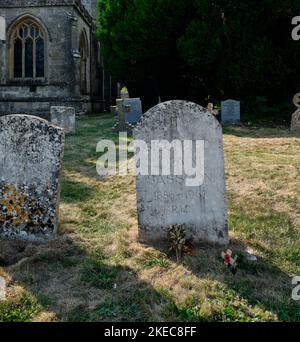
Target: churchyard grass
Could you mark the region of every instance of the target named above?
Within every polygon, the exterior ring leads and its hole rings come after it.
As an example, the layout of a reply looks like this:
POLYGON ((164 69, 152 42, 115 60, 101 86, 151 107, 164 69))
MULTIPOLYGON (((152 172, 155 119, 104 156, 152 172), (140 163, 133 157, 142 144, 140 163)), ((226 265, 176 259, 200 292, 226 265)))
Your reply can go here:
POLYGON ((96 145, 100 138, 118 140, 118 135, 110 131, 115 119, 108 115, 94 117, 77 118, 76 135, 67 136, 65 151, 60 210, 60 231, 58 239, 49 244, 33 248, 35 252, 15 265, 0 268, 0 275, 4 276, 8 284, 8 300, 0 303, 0 321, 279 321, 300 321, 300 303, 292 300, 292 278, 300 272, 300 138, 283 129, 253 129, 227 127, 224 131, 225 166, 229 212, 229 228, 232 250, 238 257, 238 272, 234 276, 224 265, 221 258, 222 249, 204 244, 195 249, 177 265, 175 256, 166 245, 156 248, 140 244, 137 239, 137 223, 135 205, 135 184, 133 176, 100 178, 96 172, 96 145), (249 251, 257 256, 257 262, 248 261, 245 254, 249 251))

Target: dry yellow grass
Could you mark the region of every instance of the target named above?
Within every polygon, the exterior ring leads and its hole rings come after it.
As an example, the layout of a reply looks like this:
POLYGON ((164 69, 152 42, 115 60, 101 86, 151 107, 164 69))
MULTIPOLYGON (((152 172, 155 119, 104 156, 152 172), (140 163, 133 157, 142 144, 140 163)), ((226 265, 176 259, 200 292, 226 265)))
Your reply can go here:
POLYGON ((220 257, 221 249, 206 245, 197 247, 191 256, 186 256, 181 264, 177 264, 174 257, 164 245, 156 248, 138 243, 134 178, 130 176, 101 179, 96 175, 95 164, 96 160, 95 145, 100 138, 117 138, 111 132, 113 118, 98 118, 83 118, 79 120, 77 134, 67 138, 60 216, 61 224, 59 238, 48 246, 37 247, 29 258, 17 266, 0 268, 0 273, 9 278, 9 304, 0 304, 0 320, 72 321, 235 321, 300 320, 300 305, 291 299, 291 278, 295 275, 300 275, 300 137, 294 137, 284 130, 225 128, 224 139, 231 247, 239 257, 239 271, 235 277, 224 266, 220 257), (246 261, 244 256, 247 251, 254 252, 258 257, 258 262, 253 264, 246 261), (9 315, 14 303, 23 309, 23 315, 9 315), (22 297, 13 295, 16 288, 24 292, 22 297))

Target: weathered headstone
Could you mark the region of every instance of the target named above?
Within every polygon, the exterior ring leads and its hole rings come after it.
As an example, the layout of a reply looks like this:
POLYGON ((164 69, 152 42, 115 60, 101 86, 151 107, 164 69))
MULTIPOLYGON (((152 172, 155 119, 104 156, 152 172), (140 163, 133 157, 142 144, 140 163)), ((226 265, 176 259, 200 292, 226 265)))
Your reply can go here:
POLYGON ((76 127, 75 129, 76 119, 75 109, 72 107, 56 106, 52 106, 50 110, 51 118, 51 122, 54 126, 55 125, 64 129, 65 133, 75 133, 76 127))
POLYGON ((7 299, 6 298, 6 281, 1 275, 0 278, 0 301, 3 300, 7 299))
POLYGON ((296 132, 300 132, 300 93, 299 93, 294 96, 293 101, 294 105, 298 108, 296 112, 293 113, 291 123, 291 131, 296 132))
POLYGON ((125 113, 125 122, 134 124, 137 123, 142 115, 142 104, 140 98, 130 98, 124 100, 124 105, 127 106, 129 105, 131 109, 130 108, 130 112, 125 113))
POLYGON ((137 205, 139 229, 139 236, 142 241, 149 242, 155 242, 167 239, 167 231, 170 226, 179 224, 184 226, 188 237, 195 242, 204 241, 221 244, 228 244, 227 217, 227 209, 225 187, 224 163, 222 129, 218 121, 205 109, 193 103, 182 101, 172 101, 159 104, 143 115, 134 132, 135 145, 136 171, 137 205), (153 144, 158 141, 164 144, 173 143, 177 150, 175 158, 175 149, 169 154, 171 167, 170 175, 162 171, 162 162, 168 158, 161 156, 158 163, 152 158, 153 144), (137 148, 139 141, 145 141, 148 152, 150 167, 148 167, 149 175, 145 175, 145 170, 141 171, 141 149, 137 148), (186 166, 192 162, 197 166, 195 171, 204 177, 199 184, 192 182, 191 174, 186 171, 186 166), (198 145, 202 148, 202 164, 195 152, 198 145), (182 161, 183 173, 175 171, 182 161), (188 152, 193 151, 193 157, 188 160, 188 152), (180 162, 180 150, 184 152, 180 162), (156 174, 152 172, 153 164, 156 174), (159 169, 157 173, 157 164, 159 169))
POLYGON ((6 39, 6 22, 4 17, 0 16, 0 41, 5 41, 6 39))
POLYGON ((36 117, 24 115, 8 115, 0 118, 0 236, 8 238, 15 238, 34 241, 47 240, 54 237, 57 229, 57 221, 59 200, 60 178, 64 145, 64 134, 63 130, 52 125, 47 121, 36 117))
POLYGON ((121 131, 125 131, 126 129, 125 113, 124 100, 122 99, 117 99, 116 101, 116 105, 118 117, 118 130, 121 131))
POLYGON ((235 124, 240 122, 240 101, 231 100, 221 101, 221 118, 222 124, 235 124))

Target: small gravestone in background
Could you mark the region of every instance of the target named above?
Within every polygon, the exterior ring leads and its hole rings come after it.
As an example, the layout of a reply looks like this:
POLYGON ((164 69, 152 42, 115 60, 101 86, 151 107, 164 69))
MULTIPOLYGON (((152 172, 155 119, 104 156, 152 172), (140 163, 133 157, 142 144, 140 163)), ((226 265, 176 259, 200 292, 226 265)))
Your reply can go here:
POLYGON ((298 108, 297 111, 293 113, 291 123, 291 131, 296 131, 300 132, 300 93, 299 93, 294 96, 293 101, 294 105, 298 108))
POLYGON ((122 132, 125 131, 126 131, 126 127, 125 114, 128 109, 129 112, 130 108, 129 107, 125 107, 123 99, 117 99, 116 102, 116 106, 118 117, 118 131, 122 132))
POLYGON ((4 17, 0 16, 0 41, 5 41, 6 39, 6 22, 4 17))
POLYGON ((51 121, 52 124, 56 126, 60 127, 64 129, 65 133, 75 133, 76 127, 75 129, 76 119, 75 109, 72 107, 56 106, 52 106, 50 109, 51 121))
POLYGON ((124 105, 127 106, 129 105, 131 109, 130 108, 130 112, 125 113, 125 122, 134 124, 137 123, 142 115, 142 104, 140 98, 130 98, 124 100, 124 105))
POLYGON ((235 124, 240 122, 240 101, 231 100, 221 101, 221 120, 222 124, 235 124))
POLYGON ((60 177, 64 145, 64 133, 62 129, 52 125, 47 121, 36 117, 24 115, 8 115, 0 118, 0 236, 8 238, 14 238, 33 241, 45 241, 54 237, 57 229, 57 224, 60 184, 60 177))
POLYGON ((110 108, 111 112, 115 112, 118 116, 118 120, 114 126, 113 129, 114 132, 131 132, 136 123, 139 119, 142 114, 141 103, 140 99, 116 99, 116 106, 111 106, 110 108))
MULTIPOLYGON (((137 149, 135 146, 137 205, 140 241, 149 242, 159 242, 167 239, 169 227, 175 225, 184 225, 188 237, 195 242, 203 241, 221 244, 228 244, 226 191, 225 187, 224 164, 222 129, 218 121, 204 108, 193 103, 182 101, 171 101, 156 105, 142 116, 134 132, 135 144, 142 140, 148 145, 144 148, 150 150, 152 141, 166 141, 170 143, 176 140, 182 142, 182 147, 187 139, 194 145, 200 140, 204 145, 204 160, 203 167, 204 179, 201 185, 186 186, 188 177, 184 170, 183 175, 178 175, 174 172, 169 175, 162 175, 162 166, 160 162, 158 175, 147 175, 138 172, 141 166, 141 161, 137 154, 137 149)), ((171 165, 178 163, 178 159, 171 153, 171 165)))

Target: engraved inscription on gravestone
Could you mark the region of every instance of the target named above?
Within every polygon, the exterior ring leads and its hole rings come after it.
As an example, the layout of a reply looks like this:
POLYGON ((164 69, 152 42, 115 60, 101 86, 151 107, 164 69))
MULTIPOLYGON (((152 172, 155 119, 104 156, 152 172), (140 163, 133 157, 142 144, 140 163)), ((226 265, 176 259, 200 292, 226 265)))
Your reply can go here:
POLYGON ((240 103, 239 101, 231 100, 221 101, 221 118, 222 124, 232 124, 239 123, 240 121, 240 103))
POLYGON ((0 236, 8 238, 16 238, 35 241, 46 240, 53 238, 56 232, 59 200, 60 178, 64 145, 64 134, 63 130, 52 125, 47 121, 36 117, 24 115, 9 115, 0 118, 0 236))
MULTIPOLYGON (((193 103, 182 101, 172 101, 158 104, 143 115, 134 132, 135 142, 144 141, 150 151, 153 141, 166 141, 170 143, 176 141, 180 143, 191 142, 191 149, 195 149, 196 144, 202 141, 203 151, 203 165, 198 165, 198 168, 203 169, 204 178, 200 184, 188 184, 191 180, 188 174, 177 175, 172 166, 170 175, 162 174, 162 160, 167 157, 161 157, 159 163, 159 173, 155 175, 146 175, 139 173, 141 162, 137 150, 135 154, 136 160, 136 171, 137 205, 139 229, 139 236, 142 241, 149 242, 155 242, 167 239, 167 230, 171 225, 180 224, 185 226, 187 233, 187 237, 193 239, 194 242, 204 241, 222 244, 228 244, 227 219, 227 209, 225 189, 224 164, 222 129, 218 121, 205 109, 193 103)), ((179 160, 175 160, 175 150, 171 149, 170 155, 171 165, 175 166, 179 160)), ((189 161, 184 159, 183 170, 189 161)), ((193 152, 193 157, 191 162, 195 164, 195 156, 193 152)))

